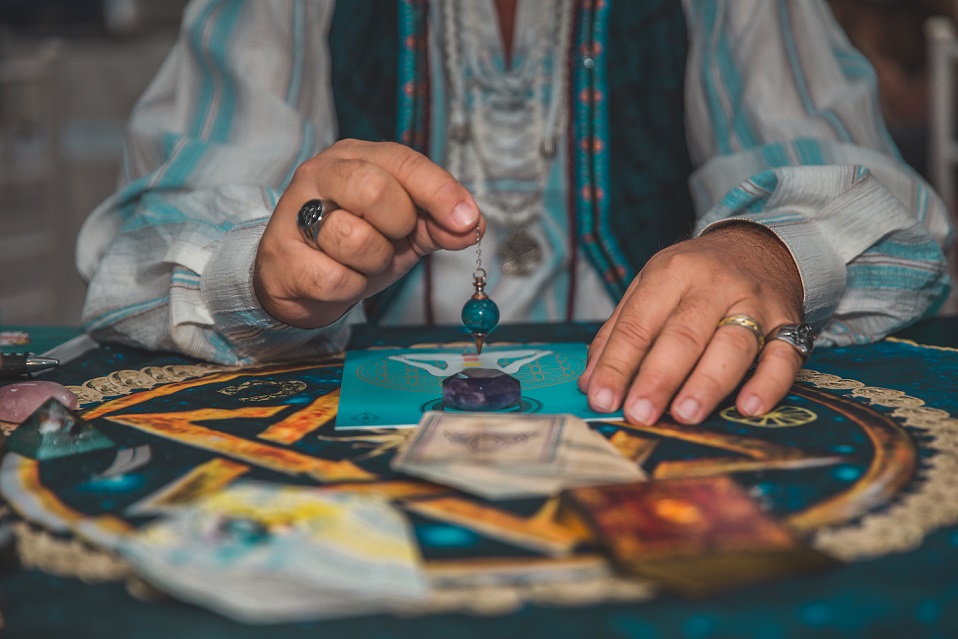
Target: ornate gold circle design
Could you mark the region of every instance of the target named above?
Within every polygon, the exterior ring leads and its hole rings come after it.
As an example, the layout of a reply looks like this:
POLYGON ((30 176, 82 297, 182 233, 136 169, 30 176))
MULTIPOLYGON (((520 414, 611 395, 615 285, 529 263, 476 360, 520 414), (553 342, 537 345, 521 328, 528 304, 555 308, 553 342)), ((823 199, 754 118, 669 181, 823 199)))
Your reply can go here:
POLYGON ((818 416, 812 411, 801 407, 782 405, 767 413, 759 416, 744 416, 733 405, 721 411, 720 416, 729 421, 746 424, 752 426, 767 428, 783 428, 801 426, 817 420, 818 416))
POLYGON ((306 389, 307 385, 303 382, 298 380, 284 380, 280 382, 268 380, 249 380, 237 385, 229 386, 218 391, 222 394, 233 397, 242 402, 260 402, 288 397, 306 389))

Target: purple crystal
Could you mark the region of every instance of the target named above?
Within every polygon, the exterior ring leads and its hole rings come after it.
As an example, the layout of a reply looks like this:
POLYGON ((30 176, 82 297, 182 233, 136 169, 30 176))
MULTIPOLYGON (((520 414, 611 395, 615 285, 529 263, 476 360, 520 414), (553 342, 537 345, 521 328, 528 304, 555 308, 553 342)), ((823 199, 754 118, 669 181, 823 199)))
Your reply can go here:
POLYGON ((521 386, 519 380, 497 369, 479 368, 467 368, 443 380, 443 402, 446 407, 469 411, 497 410, 519 404, 521 396, 521 386))

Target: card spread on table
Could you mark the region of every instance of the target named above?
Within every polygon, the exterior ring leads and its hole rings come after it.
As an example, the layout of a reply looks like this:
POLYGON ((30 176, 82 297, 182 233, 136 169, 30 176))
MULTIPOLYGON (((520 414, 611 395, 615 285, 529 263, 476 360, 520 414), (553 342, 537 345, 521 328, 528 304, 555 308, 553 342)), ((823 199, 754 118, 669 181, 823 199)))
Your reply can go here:
POLYGON ((243 481, 194 503, 136 531, 120 550, 142 576, 160 588, 181 599, 206 605, 234 618, 255 622, 269 622, 327 618, 389 610, 392 604, 421 600, 428 595, 428 587, 412 532, 403 515, 384 498, 372 495, 322 493, 316 489, 243 481))
POLYGON ((474 345, 465 343, 460 346, 446 346, 431 348, 400 348, 348 351, 345 358, 336 429, 399 427, 415 426, 426 411, 462 412, 443 405, 442 380, 467 368, 476 367, 500 370, 518 379, 521 384, 521 400, 519 405, 493 412, 515 414, 541 413, 546 414, 568 413, 584 419, 621 419, 621 412, 606 414, 597 413, 589 409, 586 396, 577 389, 576 381, 586 367, 587 346, 579 343, 486 346, 481 355, 476 353, 474 345))
POLYGON ((657 581, 666 588, 688 596, 700 596, 731 587, 825 568, 834 564, 834 560, 800 543, 729 477, 722 476, 578 488, 567 492, 570 502, 583 513, 614 562, 625 571, 657 581))
POLYGON ((626 458, 605 437, 591 429, 586 422, 571 415, 472 414, 429 412, 423 417, 417 430, 395 457, 391 466, 395 470, 491 499, 501 499, 555 495, 565 488, 618 481, 627 482, 644 480, 646 476, 636 463, 626 458))

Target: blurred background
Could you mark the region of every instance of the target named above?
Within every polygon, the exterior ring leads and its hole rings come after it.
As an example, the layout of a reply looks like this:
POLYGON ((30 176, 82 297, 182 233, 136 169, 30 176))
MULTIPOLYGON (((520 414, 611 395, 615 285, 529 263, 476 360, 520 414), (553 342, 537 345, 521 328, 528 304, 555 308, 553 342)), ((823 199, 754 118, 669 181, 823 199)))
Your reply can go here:
MULTIPOLYGON (((0 0, 0 324, 78 325, 85 287, 73 267, 74 242, 80 226, 91 210, 116 189, 125 119, 173 44, 185 0, 0 0)), ((875 64, 885 119, 906 160, 934 184, 955 212, 954 164, 958 162, 958 145, 954 133, 955 106, 954 63, 958 56, 954 25, 958 12, 958 0, 829 0, 851 41, 875 64)), ((958 295, 954 295, 944 311, 958 313, 958 295)))
POLYGON ((125 120, 173 44, 185 0, 0 0, 0 324, 79 325, 85 287, 74 267, 74 242, 80 226, 91 210, 116 189, 125 120))

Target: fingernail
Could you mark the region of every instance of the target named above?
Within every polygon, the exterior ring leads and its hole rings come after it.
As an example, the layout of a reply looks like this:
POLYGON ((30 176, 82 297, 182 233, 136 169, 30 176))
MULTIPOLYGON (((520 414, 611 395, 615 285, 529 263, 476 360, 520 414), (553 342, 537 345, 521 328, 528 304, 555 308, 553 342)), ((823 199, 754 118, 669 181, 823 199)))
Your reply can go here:
POLYGON ((477 210, 467 202, 461 202, 452 209, 452 221, 458 226, 463 227, 472 226, 476 224, 478 220, 477 210))
POLYGON ((653 423, 654 407, 649 400, 642 398, 631 403, 626 410, 628 417, 634 421, 643 424, 648 425, 653 423))
POLYGON ((681 401, 676 408, 674 412, 684 421, 689 422, 697 422, 701 407, 698 401, 692 398, 688 398, 681 401))
POLYGON ((591 398, 591 404, 594 409, 600 412, 611 412, 614 408, 614 395, 610 389, 602 388, 595 393, 591 398))
POLYGON ((742 407, 745 415, 750 416, 756 416, 761 414, 762 402, 756 395, 749 395, 742 400, 742 407))

